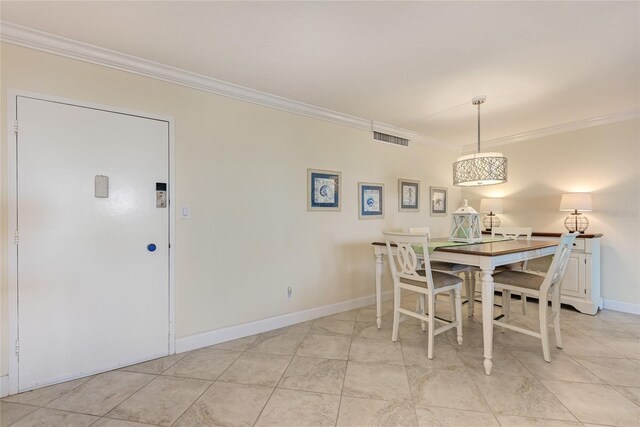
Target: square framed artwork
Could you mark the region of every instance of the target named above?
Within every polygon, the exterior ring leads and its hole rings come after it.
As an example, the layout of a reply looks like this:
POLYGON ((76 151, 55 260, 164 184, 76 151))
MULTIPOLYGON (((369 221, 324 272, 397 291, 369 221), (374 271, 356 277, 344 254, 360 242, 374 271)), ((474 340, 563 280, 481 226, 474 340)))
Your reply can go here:
POLYGON ((307 206, 307 211, 340 211, 341 207, 341 172, 323 170, 307 169, 307 184, 308 189, 307 206))
POLYGON ((378 183, 372 183, 358 182, 359 218, 362 219, 379 219, 384 218, 384 184, 378 183))
POLYGON ((399 211, 419 212, 419 181, 403 179, 399 179, 399 187, 398 191, 399 197, 399 211))
POLYGON ((435 187, 431 186, 430 189, 430 206, 431 204, 430 212, 431 216, 447 216, 448 194, 448 189, 441 187, 435 187))

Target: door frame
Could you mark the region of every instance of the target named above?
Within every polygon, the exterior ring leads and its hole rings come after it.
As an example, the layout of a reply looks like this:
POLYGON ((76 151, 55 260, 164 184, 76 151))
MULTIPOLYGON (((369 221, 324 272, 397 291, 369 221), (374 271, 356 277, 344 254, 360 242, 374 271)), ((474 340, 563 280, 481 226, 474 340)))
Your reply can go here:
MULTIPOLYGON (((19 321, 18 316, 18 247, 15 243, 14 233, 17 228, 18 215, 17 208, 17 136, 14 130, 14 125, 17 118, 17 97, 19 96, 60 103, 138 117, 164 121, 168 123, 169 203, 168 213, 169 217, 168 239, 169 243, 169 258, 168 262, 169 274, 169 323, 168 327, 169 333, 168 340, 169 354, 175 354, 175 242, 175 119, 171 117, 129 110, 106 105, 14 89, 7 89, 7 192, 8 222, 7 235, 8 245, 7 249, 8 261, 7 267, 8 279, 8 336, 9 340, 8 347, 8 394, 14 394, 18 392, 18 358, 16 352, 16 345, 19 321)), ((0 361, 3 356, 2 344, 0 341, 0 361)))

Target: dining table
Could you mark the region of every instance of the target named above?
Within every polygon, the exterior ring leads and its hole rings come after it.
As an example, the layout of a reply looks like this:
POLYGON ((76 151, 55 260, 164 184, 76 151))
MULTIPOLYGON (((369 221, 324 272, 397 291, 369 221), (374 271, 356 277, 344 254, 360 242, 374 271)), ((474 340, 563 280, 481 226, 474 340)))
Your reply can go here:
MULTIPOLYGON (((493 353, 493 331, 494 283, 492 275, 496 267, 554 254, 558 243, 554 241, 534 241, 488 238, 473 243, 465 242, 450 242, 448 238, 429 239, 429 261, 439 261, 466 265, 476 267, 480 272, 482 295, 482 314, 484 367, 486 375, 490 375, 493 367, 492 357, 493 353)), ((383 256, 388 255, 386 242, 381 241, 372 242, 375 258, 376 317, 377 327, 381 328, 382 310, 382 292, 383 256)), ((474 300, 472 294, 469 298, 471 305, 474 300)))

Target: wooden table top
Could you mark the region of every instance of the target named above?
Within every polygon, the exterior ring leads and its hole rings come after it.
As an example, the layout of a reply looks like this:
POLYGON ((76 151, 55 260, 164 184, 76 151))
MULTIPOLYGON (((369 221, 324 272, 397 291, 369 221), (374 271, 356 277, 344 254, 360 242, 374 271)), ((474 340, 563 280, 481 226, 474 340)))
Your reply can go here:
MULTIPOLYGON (((488 256, 488 257, 508 254, 557 246, 559 242, 549 241, 529 241, 508 240, 488 243, 470 243, 466 245, 457 246, 441 247, 436 248, 435 251, 448 252, 481 256, 488 256)), ((386 246, 385 242, 373 242, 372 245, 381 246, 386 246)), ((448 238, 435 238, 430 241, 448 241, 448 238)))

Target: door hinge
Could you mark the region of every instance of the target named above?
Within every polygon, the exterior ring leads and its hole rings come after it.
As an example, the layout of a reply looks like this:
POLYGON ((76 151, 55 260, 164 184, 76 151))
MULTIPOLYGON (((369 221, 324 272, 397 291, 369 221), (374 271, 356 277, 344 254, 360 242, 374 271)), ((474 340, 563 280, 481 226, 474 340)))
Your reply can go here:
POLYGON ((14 133, 17 134, 18 134, 18 120, 15 120, 14 123, 14 133))
POLYGON ((18 230, 15 230, 14 237, 14 243, 17 247, 19 244, 19 234, 18 230))
POLYGON ((15 354, 18 355, 20 351, 19 341, 20 340, 16 339, 15 344, 15 354))

